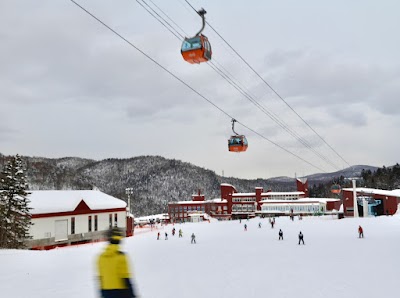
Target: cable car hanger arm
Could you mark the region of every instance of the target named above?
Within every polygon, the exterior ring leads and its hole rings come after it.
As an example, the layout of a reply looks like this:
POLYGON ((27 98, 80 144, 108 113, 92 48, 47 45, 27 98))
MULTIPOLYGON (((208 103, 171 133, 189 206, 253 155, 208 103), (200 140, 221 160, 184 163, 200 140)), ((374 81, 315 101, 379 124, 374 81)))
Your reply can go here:
POLYGON ((202 26, 200 30, 194 37, 199 36, 200 36, 200 35, 204 29, 205 27, 206 21, 205 23, 205 18, 206 10, 205 12, 204 8, 202 8, 198 11, 197 12, 202 19, 202 26))
POLYGON ((235 122, 237 122, 237 120, 232 118, 231 123, 232 121, 232 130, 233 132, 236 136, 239 135, 239 134, 235 132, 234 127, 235 122))

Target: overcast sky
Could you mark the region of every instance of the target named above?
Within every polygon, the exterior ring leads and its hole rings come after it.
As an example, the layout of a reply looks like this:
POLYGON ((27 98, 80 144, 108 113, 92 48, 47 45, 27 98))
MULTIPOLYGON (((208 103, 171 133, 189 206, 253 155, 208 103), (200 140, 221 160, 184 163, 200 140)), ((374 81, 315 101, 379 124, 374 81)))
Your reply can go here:
MULTIPOLYGON (((0 153, 11 155, 17 154, 55 158, 71 156, 100 160, 106 158, 126 158, 144 155, 159 155, 184 161, 212 170, 221 175, 243 178, 266 178, 280 176, 300 176, 320 172, 332 172, 353 165, 389 166, 398 162, 400 114, 400 74, 399 1, 390 0, 284 1, 261 0, 241 1, 190 0, 193 7, 207 9, 207 21, 263 78, 286 101, 287 105, 236 55, 209 26, 202 32, 208 36, 213 49, 213 64, 191 65, 183 60, 180 53, 181 42, 134 0, 106 1, 76 1, 224 111, 218 109, 163 70, 68 0, 0 0, 0 153), (249 147, 246 153, 228 153, 227 140, 232 133, 230 119, 228 113, 247 127, 237 124, 234 130, 247 136, 249 147), (213 69, 214 64, 227 72, 264 110, 258 108, 234 88, 213 69), (266 114, 271 114, 288 128, 283 129, 266 114), (288 106, 305 120, 306 125, 288 106), (300 139, 312 148, 305 148, 300 139)), ((192 36, 201 28, 201 20, 184 0, 146 0, 142 5, 158 6, 172 21, 157 11, 184 36, 192 36)))

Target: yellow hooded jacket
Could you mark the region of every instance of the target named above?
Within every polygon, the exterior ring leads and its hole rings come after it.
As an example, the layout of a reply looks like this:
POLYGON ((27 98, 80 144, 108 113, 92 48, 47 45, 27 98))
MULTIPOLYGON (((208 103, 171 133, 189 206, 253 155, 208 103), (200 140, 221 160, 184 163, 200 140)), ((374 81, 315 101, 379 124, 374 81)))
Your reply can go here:
POLYGON ((106 249, 99 257, 97 262, 100 284, 102 290, 128 289, 128 286, 125 279, 130 279, 130 275, 127 256, 123 252, 119 251, 119 244, 109 244, 106 249))

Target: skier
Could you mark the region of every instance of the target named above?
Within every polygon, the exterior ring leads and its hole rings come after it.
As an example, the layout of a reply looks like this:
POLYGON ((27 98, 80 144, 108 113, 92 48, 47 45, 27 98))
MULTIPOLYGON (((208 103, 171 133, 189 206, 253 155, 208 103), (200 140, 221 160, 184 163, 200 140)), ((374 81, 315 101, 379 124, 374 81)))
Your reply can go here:
POLYGON ((127 256, 121 251, 119 246, 120 242, 123 237, 123 231, 117 227, 113 227, 108 233, 108 239, 110 243, 99 257, 97 261, 98 275, 100 284, 101 298, 120 298, 124 297, 129 298, 133 298, 137 297, 133 286, 131 282, 131 276, 127 256))
POLYGON ((165 240, 168 240, 168 235, 166 231, 165 234, 165 240))
POLYGON ((359 235, 359 238, 363 238, 363 228, 359 225, 358 231, 359 235))
POLYGON ((244 231, 247 231, 247 224, 245 224, 244 227, 244 231))
POLYGON ((196 244, 195 235, 196 234, 192 233, 191 238, 191 244, 194 244, 192 243, 196 244))
POLYGON ((179 237, 183 237, 183 233, 181 229, 179 231, 179 237))
POLYGON ((258 227, 261 228, 261 222, 259 222, 258 227))
POLYGON ((277 240, 281 240, 282 239, 283 241, 283 233, 281 229, 279 231, 279 239, 277 240))
POLYGON ((271 228, 274 228, 275 221, 273 220, 271 220, 271 228))
POLYGON ((300 230, 299 236, 298 234, 299 240, 299 244, 298 242, 299 246, 301 241, 302 242, 304 246, 304 243, 305 245, 302 232, 300 230))
POLYGON ((172 230, 172 234, 174 237, 175 233, 175 226, 172 230))
POLYGON ((161 239, 160 238, 160 232, 158 232, 157 236, 157 240, 161 239))

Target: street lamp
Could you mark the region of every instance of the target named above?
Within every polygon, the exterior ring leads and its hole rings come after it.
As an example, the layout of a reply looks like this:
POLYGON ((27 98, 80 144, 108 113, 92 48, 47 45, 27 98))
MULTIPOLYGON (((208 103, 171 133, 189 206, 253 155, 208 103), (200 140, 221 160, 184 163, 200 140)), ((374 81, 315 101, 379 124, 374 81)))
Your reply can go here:
POLYGON ((133 188, 126 188, 126 193, 128 197, 128 204, 127 208, 129 216, 131 213, 131 203, 130 196, 133 195, 133 188))

